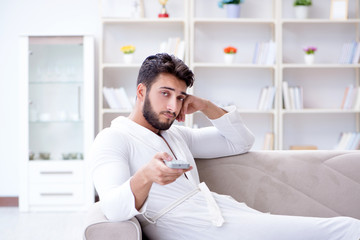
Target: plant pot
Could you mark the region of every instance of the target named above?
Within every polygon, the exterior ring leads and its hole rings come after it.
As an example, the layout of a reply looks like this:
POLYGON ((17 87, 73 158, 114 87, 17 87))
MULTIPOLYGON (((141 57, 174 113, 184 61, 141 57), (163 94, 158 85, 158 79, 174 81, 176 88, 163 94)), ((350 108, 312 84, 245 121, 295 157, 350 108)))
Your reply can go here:
POLYGON ((225 4, 227 14, 227 18, 239 18, 240 16, 240 4, 225 4))
POLYGON ((224 54, 224 61, 226 64, 230 64, 234 63, 236 55, 237 54, 224 54))
POLYGON ((305 64, 306 64, 310 65, 314 63, 315 57, 315 55, 313 54, 307 54, 303 56, 305 57, 304 58, 305 64))
POLYGON ((298 19, 304 19, 308 18, 309 7, 307 6, 294 6, 295 13, 295 17, 298 19))
POLYGON ((126 64, 131 64, 133 61, 133 54, 124 54, 123 57, 125 65, 126 64))

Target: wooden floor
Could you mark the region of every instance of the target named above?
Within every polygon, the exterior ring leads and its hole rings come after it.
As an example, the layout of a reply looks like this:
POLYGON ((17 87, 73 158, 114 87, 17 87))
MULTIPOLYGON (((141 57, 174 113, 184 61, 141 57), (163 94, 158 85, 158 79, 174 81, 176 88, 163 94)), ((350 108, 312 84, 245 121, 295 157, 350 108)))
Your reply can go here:
POLYGON ((33 213, 20 213, 17 207, 0 207, 0 239, 3 240, 73 240, 81 240, 86 214, 85 212, 64 212, 58 213, 54 212, 48 213, 39 212, 33 213))

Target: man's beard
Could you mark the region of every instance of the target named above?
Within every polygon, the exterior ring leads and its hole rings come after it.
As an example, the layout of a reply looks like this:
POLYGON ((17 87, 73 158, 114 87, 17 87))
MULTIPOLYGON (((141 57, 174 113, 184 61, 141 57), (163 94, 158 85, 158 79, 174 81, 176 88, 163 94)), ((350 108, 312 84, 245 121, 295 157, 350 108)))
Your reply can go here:
POLYGON ((167 113, 174 115, 174 120, 173 120, 169 122, 162 122, 159 120, 159 116, 154 112, 149 98, 148 99, 148 95, 146 95, 143 110, 143 115, 144 117, 150 125, 156 129, 161 130, 166 130, 170 128, 174 121, 176 116, 176 114, 172 112, 168 111, 164 111, 160 112, 160 114, 167 113))

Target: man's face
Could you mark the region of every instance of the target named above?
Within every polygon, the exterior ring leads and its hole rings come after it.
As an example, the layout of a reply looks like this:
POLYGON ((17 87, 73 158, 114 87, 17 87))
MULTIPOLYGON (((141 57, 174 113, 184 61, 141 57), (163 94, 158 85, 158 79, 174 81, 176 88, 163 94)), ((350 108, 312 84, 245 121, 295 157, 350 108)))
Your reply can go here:
POLYGON ((165 130, 169 129, 176 118, 180 112, 182 107, 183 101, 186 97, 186 83, 169 74, 160 74, 155 81, 151 87, 150 91, 147 90, 142 112, 144 117, 150 125, 156 129, 161 130, 165 130))

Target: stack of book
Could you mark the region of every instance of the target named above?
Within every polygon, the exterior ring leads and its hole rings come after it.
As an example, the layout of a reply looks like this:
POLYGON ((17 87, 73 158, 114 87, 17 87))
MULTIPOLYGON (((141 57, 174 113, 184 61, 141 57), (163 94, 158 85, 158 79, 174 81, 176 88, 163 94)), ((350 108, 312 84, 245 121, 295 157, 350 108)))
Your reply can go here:
POLYGON ((283 98, 285 109, 289 110, 298 109, 303 109, 303 88, 299 86, 297 86, 289 87, 287 82, 285 80, 283 83, 283 98))
POLYGON ((276 46, 274 42, 272 41, 268 41, 270 42, 256 42, 255 47, 252 64, 253 63, 254 64, 266 65, 270 65, 275 63, 276 55, 276 46))
POLYGON ((118 109, 126 111, 131 111, 132 109, 132 105, 128 97, 124 88, 123 87, 119 88, 112 88, 104 87, 103 89, 103 93, 106 100, 106 101, 111 109, 118 109))
POLYGON ((160 52, 163 53, 167 53, 173 55, 182 60, 184 60, 185 50, 185 42, 183 41, 178 37, 171 37, 166 41, 162 42, 160 45, 160 52))
POLYGON ((360 108, 360 87, 354 87, 353 85, 349 85, 345 90, 341 106, 341 109, 350 109, 359 110, 360 108))
POLYGON ((360 54, 360 42, 352 41, 354 42, 350 42, 343 44, 342 49, 341 55, 339 61, 340 64, 356 64, 359 62, 360 54))
POLYGON ((275 98, 276 88, 273 86, 267 86, 263 88, 262 88, 259 99, 258 104, 258 109, 261 110, 271 110, 273 107, 274 100, 275 98))
POLYGON ((265 134, 265 138, 264 143, 263 150, 274 150, 274 133, 270 132, 269 132, 265 134))
POLYGON ((337 150, 360 150, 360 133, 358 132, 344 132, 342 133, 341 134, 340 139, 336 147, 334 148, 337 150))

